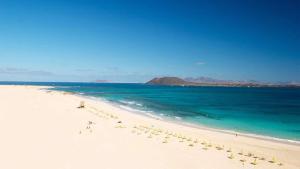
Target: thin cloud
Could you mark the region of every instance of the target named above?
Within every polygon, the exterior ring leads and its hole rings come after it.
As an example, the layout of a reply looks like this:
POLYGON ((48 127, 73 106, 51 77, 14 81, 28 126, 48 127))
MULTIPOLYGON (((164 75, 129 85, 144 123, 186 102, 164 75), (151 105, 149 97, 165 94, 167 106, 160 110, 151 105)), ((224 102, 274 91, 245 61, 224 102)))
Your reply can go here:
POLYGON ((81 72, 91 72, 95 70, 91 69, 77 69, 74 71, 81 72))
POLYGON ((200 62, 196 62, 196 65, 203 65, 207 63, 204 62, 198 61, 200 62))
POLYGON ((1 68, 0 66, 0 81, 5 81, 3 80, 10 81, 50 81, 54 82, 57 81, 76 82, 87 81, 91 81, 92 78, 91 75, 87 75, 69 74, 59 74, 48 71, 40 70, 35 70, 19 68, 1 68))
POLYGON ((51 76, 55 75, 54 73, 46 71, 40 70, 32 70, 20 68, 0 68, 0 74, 4 74, 19 75, 25 75, 42 76, 51 76))

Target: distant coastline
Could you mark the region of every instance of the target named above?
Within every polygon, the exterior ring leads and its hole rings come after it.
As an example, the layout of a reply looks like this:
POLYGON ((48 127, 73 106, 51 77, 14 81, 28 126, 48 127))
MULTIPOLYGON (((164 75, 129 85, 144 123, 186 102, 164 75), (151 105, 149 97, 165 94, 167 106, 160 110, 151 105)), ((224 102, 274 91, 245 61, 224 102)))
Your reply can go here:
POLYGON ((104 81, 106 80, 100 81, 90 81, 92 82, 84 81, 70 81, 66 82, 60 81, 52 81, 54 82, 48 81, 50 82, 42 81, 0 81, 0 85, 26 85, 30 84, 37 85, 49 85, 49 83, 55 85, 63 84, 68 83, 73 83, 86 84, 90 83, 101 84, 142 84, 151 85, 172 86, 187 86, 202 87, 200 86, 207 87, 256 87, 285 88, 300 88, 300 84, 274 84, 270 83, 266 84, 255 83, 239 82, 230 82, 226 83, 218 82, 190 82, 183 80, 186 82, 182 83, 164 82, 163 83, 159 81, 157 82, 152 80, 157 79, 163 79, 168 77, 164 77, 162 78, 155 78, 145 83, 136 83, 132 82, 132 83, 127 82, 125 83, 118 82, 104 81))
POLYGON ((175 86, 213 86, 218 87, 216 86, 225 87, 276 87, 295 88, 300 88, 300 84, 289 84, 291 83, 285 84, 265 83, 253 81, 248 82, 248 81, 243 82, 239 81, 234 81, 216 80, 211 78, 207 79, 209 78, 204 79, 202 78, 199 80, 195 78, 187 78, 183 79, 176 77, 156 77, 149 81, 144 84, 154 85, 158 85, 175 86))

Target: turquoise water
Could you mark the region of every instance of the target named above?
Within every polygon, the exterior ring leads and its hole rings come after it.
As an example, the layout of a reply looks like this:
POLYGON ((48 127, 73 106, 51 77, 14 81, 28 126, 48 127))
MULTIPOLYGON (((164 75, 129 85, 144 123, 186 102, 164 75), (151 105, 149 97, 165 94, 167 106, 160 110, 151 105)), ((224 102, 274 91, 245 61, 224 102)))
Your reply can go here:
POLYGON ((75 92, 82 95, 91 96, 104 99, 116 103, 122 107, 143 114, 195 124, 216 128, 236 131, 292 140, 300 140, 300 88, 249 88, 227 87, 182 87, 160 86, 155 86, 140 84, 106 84, 84 83, 29 83, 36 85, 49 85, 54 86, 56 90, 75 92))

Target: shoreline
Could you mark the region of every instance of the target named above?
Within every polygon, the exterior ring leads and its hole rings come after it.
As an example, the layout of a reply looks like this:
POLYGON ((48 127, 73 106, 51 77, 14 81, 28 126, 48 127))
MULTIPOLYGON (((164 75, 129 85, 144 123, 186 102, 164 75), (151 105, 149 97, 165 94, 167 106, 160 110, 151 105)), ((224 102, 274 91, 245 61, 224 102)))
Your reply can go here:
MULTIPOLYGON (((205 130, 227 134, 235 136, 236 135, 260 140, 269 141, 277 143, 281 143, 286 144, 300 146, 300 141, 298 140, 294 140, 283 138, 276 137, 265 135, 261 135, 253 133, 249 133, 231 130, 227 129, 215 128, 208 126, 207 126, 200 124, 195 124, 188 122, 180 120, 173 119, 172 117, 168 118, 161 117, 155 114, 150 113, 146 113, 140 110, 136 109, 126 106, 122 107, 124 106, 116 102, 110 101, 104 98, 100 97, 90 96, 74 92, 69 92, 79 97, 86 98, 84 99, 89 99, 101 102, 104 102, 111 105, 112 106, 122 109, 130 113, 143 116, 149 118, 157 120, 164 122, 174 123, 175 124, 193 128, 198 129, 205 130)), ((48 87, 51 87, 54 91, 63 92, 67 92, 65 91, 55 90, 55 87, 51 86, 48 87)))
POLYGON ((296 158, 300 156, 300 146, 291 144, 237 135, 231 134, 210 129, 190 126, 168 120, 152 118, 143 114, 131 112, 109 102, 98 98, 93 98, 75 93, 53 90, 51 86, 0 86, 0 101, 3 105, 0 110, 0 131, 2 138, 0 157, 4 163, 0 163, 0 168, 14 169, 25 168, 37 169, 42 168, 48 169, 59 168, 65 168, 80 169, 88 167, 92 169, 101 168, 117 169, 121 168, 142 169, 181 169, 185 168, 194 169, 200 168, 207 169, 213 168, 232 169, 248 168, 253 169, 295 169, 299 168, 300 161, 296 158), (85 108, 77 108, 83 100, 85 108))

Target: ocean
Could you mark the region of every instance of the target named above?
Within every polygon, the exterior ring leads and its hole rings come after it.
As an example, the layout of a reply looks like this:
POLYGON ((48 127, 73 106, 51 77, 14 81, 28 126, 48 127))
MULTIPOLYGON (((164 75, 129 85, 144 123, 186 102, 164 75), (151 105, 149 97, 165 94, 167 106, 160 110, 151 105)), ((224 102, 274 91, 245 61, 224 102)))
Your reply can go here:
POLYGON ((77 94, 100 99, 105 100, 130 111, 157 118, 189 124, 203 126, 223 130, 282 139, 293 141, 300 141, 300 88, 258 88, 236 87, 201 87, 157 86, 141 84, 83 83, 23 82, 0 82, 1 84, 45 85, 55 87, 51 90, 73 92, 77 94))

